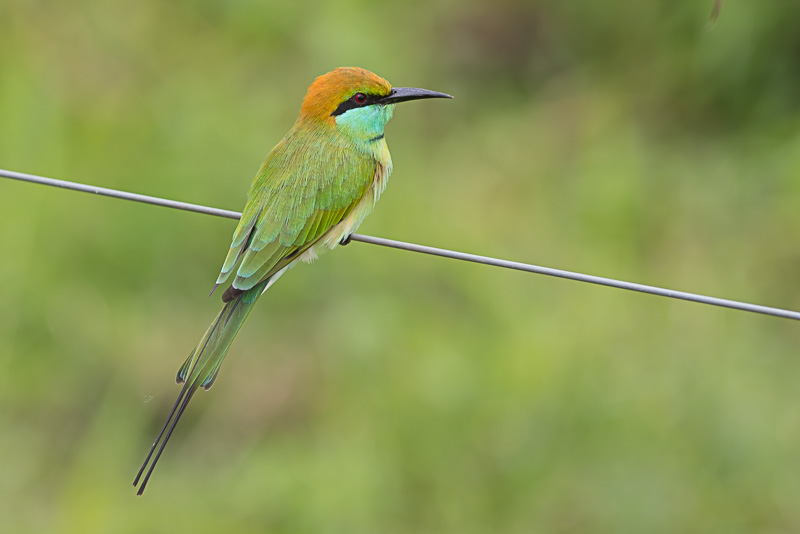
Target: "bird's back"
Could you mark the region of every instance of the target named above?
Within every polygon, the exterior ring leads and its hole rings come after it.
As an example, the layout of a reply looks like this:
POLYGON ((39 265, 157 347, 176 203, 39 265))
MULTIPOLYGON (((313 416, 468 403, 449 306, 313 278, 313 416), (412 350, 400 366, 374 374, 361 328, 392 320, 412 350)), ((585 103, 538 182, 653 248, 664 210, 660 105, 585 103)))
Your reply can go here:
POLYGON ((364 150, 334 130, 315 128, 299 119, 294 127, 269 154, 252 183, 242 218, 234 234, 230 250, 217 283, 224 283, 240 258, 233 285, 237 290, 247 290, 299 258, 312 259, 325 248, 331 248, 355 229, 371 209, 384 187, 391 169, 391 159, 385 143, 381 138, 371 150, 364 150))

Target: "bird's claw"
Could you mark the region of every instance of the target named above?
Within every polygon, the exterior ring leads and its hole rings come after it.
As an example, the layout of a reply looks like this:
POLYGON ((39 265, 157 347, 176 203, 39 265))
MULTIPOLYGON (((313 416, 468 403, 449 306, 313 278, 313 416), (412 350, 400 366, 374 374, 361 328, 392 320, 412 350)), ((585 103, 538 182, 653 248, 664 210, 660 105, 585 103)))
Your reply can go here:
POLYGON ((352 234, 348 234, 346 237, 341 240, 340 239, 339 245, 344 246, 350 244, 351 240, 352 234))

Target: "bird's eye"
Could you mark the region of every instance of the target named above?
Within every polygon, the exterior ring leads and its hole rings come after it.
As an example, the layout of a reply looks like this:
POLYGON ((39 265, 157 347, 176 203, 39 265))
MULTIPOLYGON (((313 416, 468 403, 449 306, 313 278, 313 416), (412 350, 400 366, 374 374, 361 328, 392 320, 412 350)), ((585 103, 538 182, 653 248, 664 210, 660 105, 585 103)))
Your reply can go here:
POLYGON ((359 104, 364 104, 367 100, 367 96, 363 93, 360 92, 355 94, 353 98, 356 103, 359 104))

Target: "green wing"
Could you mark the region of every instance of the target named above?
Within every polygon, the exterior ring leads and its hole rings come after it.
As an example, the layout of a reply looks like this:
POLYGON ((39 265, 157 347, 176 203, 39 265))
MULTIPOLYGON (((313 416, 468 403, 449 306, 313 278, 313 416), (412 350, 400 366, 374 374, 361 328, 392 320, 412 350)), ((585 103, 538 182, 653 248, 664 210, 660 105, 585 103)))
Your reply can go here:
POLYGON ((235 271, 232 288, 239 290, 247 290, 273 275, 296 259, 312 246, 329 230, 349 214, 367 191, 373 179, 377 165, 374 159, 357 151, 335 132, 316 134, 297 125, 272 151, 262 165, 251 186, 241 220, 234 233, 230 249, 217 281, 218 285, 226 282, 235 271))

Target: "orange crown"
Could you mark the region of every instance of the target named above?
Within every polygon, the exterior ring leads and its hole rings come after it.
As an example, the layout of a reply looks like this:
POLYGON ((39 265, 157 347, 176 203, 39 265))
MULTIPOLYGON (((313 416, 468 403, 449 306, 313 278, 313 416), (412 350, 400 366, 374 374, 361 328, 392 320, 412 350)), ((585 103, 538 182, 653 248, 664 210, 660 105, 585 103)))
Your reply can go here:
POLYGON ((335 121, 331 115, 341 103, 357 92, 362 92, 369 95, 387 96, 392 88, 390 83, 376 74, 358 67, 340 67, 316 78, 308 89, 300 111, 300 118, 335 121))

